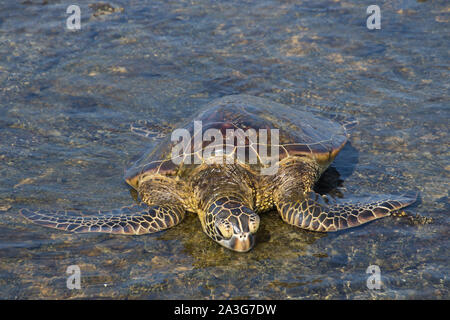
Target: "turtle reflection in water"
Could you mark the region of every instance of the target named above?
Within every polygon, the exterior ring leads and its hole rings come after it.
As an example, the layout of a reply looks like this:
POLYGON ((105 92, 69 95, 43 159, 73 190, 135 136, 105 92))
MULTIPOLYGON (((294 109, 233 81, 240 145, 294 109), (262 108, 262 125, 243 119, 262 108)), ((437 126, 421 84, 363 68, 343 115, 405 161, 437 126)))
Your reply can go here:
POLYGON ((180 141, 172 141, 170 136, 144 155, 136 164, 127 171, 125 178, 127 183, 137 190, 142 203, 88 216, 68 211, 51 211, 22 209, 21 213, 30 220, 40 225, 73 232, 97 232, 132 235, 139 235, 157 232, 175 226, 182 221, 187 211, 197 213, 205 233, 216 242, 234 251, 245 252, 253 247, 260 220, 258 214, 275 207, 285 222, 303 229, 321 232, 331 232, 353 227, 390 215, 394 211, 413 203, 417 197, 413 194, 352 199, 342 202, 313 192, 314 185, 348 140, 348 127, 306 111, 295 110, 287 106, 257 97, 242 95, 225 97, 212 101, 183 127, 193 140, 179 154, 185 161, 173 161, 173 150, 180 141), (263 128, 273 135, 278 128, 278 145, 264 145, 279 150, 274 174, 263 174, 268 162, 260 152, 262 142, 256 143, 247 136, 244 144, 238 144, 233 148, 223 148, 221 153, 205 152, 209 144, 203 141, 199 150, 195 149, 195 136, 203 138, 207 129, 218 129, 225 141, 227 129, 254 130, 258 136, 263 128), (235 156, 239 147, 249 154, 256 153, 258 161, 254 163, 235 156), (202 123, 200 131, 196 133, 195 120, 202 123), (234 161, 228 161, 230 157, 234 157, 234 161), (218 157, 224 161, 216 161, 218 157))

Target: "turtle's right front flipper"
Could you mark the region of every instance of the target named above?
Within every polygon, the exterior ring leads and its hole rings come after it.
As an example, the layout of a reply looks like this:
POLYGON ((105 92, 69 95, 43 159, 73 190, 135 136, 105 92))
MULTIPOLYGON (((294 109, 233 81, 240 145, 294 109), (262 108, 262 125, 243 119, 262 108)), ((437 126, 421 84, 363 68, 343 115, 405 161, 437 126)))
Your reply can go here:
POLYGON ((336 231, 358 226, 363 224, 389 215, 394 211, 412 204, 416 201, 416 195, 412 194, 397 196, 393 196, 361 198, 357 201, 349 202, 335 202, 314 192, 310 192, 301 199, 295 200, 282 200, 277 203, 278 210, 284 221, 292 225, 308 230, 324 232, 336 231))
POLYGON ((26 209, 20 210, 20 213, 29 220, 37 224, 66 231, 79 233, 94 232, 133 235, 138 235, 157 232, 177 225, 184 218, 185 212, 182 206, 155 205, 151 206, 142 204, 138 205, 127 206, 116 210, 106 211, 100 211, 95 215, 87 215, 83 216, 80 212, 72 211, 49 211, 43 210, 33 211, 26 209))

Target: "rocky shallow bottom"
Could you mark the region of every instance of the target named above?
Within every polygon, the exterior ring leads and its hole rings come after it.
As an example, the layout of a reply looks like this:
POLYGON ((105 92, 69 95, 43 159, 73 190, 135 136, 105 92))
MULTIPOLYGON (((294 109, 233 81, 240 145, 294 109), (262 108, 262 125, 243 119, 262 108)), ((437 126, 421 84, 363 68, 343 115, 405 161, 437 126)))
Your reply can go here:
POLYGON ((238 1, 219 3, 207 1, 174 3, 145 1, 130 6, 126 0, 104 6, 89 6, 90 1, 79 1, 82 14, 82 30, 73 33, 64 29, 65 6, 58 1, 28 1, 21 3, 10 0, 0 14, 0 55, 0 115, 0 298, 65 299, 80 298, 191 299, 449 299, 449 181, 450 173, 448 135, 448 43, 445 32, 450 7, 444 2, 389 1, 382 5, 382 30, 370 31, 365 28, 366 8, 360 1, 275 2, 266 0, 256 6, 238 1), (152 120, 156 127, 174 126, 212 99, 235 92, 257 95, 290 105, 306 105, 331 117, 337 112, 360 120, 349 141, 318 188, 340 198, 356 194, 419 192, 419 201, 405 210, 408 217, 389 217, 352 230, 330 234, 321 234, 300 230, 283 223, 275 211, 263 215, 255 249, 245 254, 233 253, 213 243, 201 230, 200 221, 192 214, 179 226, 158 234, 136 237, 95 234, 69 234, 32 225, 17 214, 20 208, 97 210, 119 207, 135 201, 122 179, 123 170, 142 152, 159 142, 135 137, 129 125, 141 119, 152 120), (373 264, 380 267, 382 284, 380 290, 368 290, 366 269, 373 264), (81 271, 81 289, 67 290, 67 266, 78 265, 81 271))

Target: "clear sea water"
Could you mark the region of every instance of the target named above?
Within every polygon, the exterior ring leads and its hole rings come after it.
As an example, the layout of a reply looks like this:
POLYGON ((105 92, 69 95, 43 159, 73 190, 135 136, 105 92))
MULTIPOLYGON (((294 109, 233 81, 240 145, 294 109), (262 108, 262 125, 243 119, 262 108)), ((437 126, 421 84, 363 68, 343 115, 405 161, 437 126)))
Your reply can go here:
POLYGON ((450 167, 449 136, 449 80, 450 6, 448 1, 376 1, 381 9, 381 30, 366 29, 366 8, 375 1, 348 0, 319 1, 207 1, 114 1, 115 13, 104 14, 84 0, 77 0, 81 10, 81 31, 66 30, 67 8, 73 2, 64 0, 2 0, 0 8, 0 299, 66 299, 89 298, 169 299, 449 299, 449 187, 450 167), (175 126, 214 98, 238 93, 260 96, 295 107, 306 106, 327 116, 338 113, 359 119, 350 140, 317 188, 344 197, 356 194, 398 193, 418 189, 419 201, 405 210, 411 218, 390 217, 347 231, 330 234, 311 233, 284 224, 275 211, 263 215, 255 249, 245 254, 234 253, 214 243, 203 233, 198 218, 190 214, 182 224, 168 231, 146 236, 122 236, 102 234, 71 234, 34 225, 18 215, 21 208, 94 210, 111 209, 133 203, 133 194, 123 180, 123 172, 138 155, 159 142, 134 136, 129 125, 143 118, 157 124, 175 126), (77 264, 81 271, 81 290, 68 290, 66 268, 77 264), (372 291, 366 286, 369 265, 380 266, 382 289, 372 291))

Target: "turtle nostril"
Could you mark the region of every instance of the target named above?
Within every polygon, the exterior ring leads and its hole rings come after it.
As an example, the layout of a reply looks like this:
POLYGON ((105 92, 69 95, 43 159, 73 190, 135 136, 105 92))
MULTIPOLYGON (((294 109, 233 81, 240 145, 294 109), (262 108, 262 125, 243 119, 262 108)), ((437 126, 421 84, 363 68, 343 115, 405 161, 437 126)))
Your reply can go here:
POLYGON ((236 251, 241 252, 245 252, 249 250, 253 247, 254 243, 254 237, 251 233, 247 232, 242 232, 240 233, 236 233, 233 238, 234 240, 231 245, 231 248, 236 251))
POLYGON ((239 239, 244 240, 246 240, 248 237, 247 233, 240 233, 239 235, 239 239))

